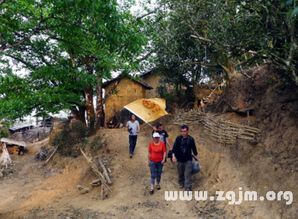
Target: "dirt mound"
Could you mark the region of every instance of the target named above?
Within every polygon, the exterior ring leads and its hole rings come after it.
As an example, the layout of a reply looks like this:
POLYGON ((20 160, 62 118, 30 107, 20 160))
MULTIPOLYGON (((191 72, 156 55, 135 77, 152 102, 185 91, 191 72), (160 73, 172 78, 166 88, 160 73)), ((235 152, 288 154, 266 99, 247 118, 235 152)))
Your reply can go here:
POLYGON ((216 105, 217 112, 233 111, 241 115, 248 115, 240 113, 250 110, 254 118, 250 123, 262 130, 260 146, 264 148, 265 152, 274 158, 274 163, 278 164, 287 171, 298 171, 298 165, 296 157, 298 153, 298 112, 298 89, 295 85, 285 83, 281 77, 277 70, 273 69, 269 64, 260 68, 250 71, 246 74, 232 80, 224 94, 216 105))
MULTIPOLYGON (((249 71, 246 75, 232 80, 226 91, 217 104, 217 112, 237 112, 233 116, 243 122, 258 127, 261 131, 258 144, 254 146, 242 141, 233 147, 229 148, 231 156, 239 166, 240 170, 249 173, 244 175, 245 181, 249 183, 252 187, 256 188, 263 192, 266 190, 284 191, 288 190, 294 192, 294 197, 298 195, 297 176, 298 166, 298 89, 294 85, 285 83, 280 77, 279 73, 270 66, 267 65, 260 68, 249 71), (247 110, 250 110, 250 117, 246 117, 247 110)), ((296 214, 297 202, 290 207, 279 203, 274 202, 269 204, 277 213, 281 217, 294 218, 296 214)))

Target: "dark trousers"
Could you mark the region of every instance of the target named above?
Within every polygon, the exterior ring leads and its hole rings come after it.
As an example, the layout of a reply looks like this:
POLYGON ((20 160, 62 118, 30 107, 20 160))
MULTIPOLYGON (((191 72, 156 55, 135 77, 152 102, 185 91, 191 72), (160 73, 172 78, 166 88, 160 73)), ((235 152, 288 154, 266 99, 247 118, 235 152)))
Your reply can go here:
POLYGON ((178 179, 179 185, 185 188, 185 190, 190 191, 192 190, 192 179, 191 181, 192 173, 191 175, 192 169, 192 161, 188 161, 184 162, 178 162, 177 165, 178 175, 178 179))
POLYGON ((137 135, 129 135, 129 154, 132 155, 134 154, 134 151, 136 146, 137 140, 137 135))
POLYGON ((155 183, 156 180, 157 184, 159 184, 161 179, 162 170, 163 168, 163 164, 160 162, 156 162, 150 161, 149 164, 151 176, 151 180, 150 181, 151 185, 154 185, 155 183))

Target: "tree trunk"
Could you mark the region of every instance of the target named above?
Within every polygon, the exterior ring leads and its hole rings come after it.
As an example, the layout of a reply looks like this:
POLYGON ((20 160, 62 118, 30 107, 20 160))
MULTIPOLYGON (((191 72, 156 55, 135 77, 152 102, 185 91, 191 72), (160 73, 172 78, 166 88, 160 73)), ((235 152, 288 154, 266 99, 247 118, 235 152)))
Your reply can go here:
POLYGON ((222 64, 220 64, 223 69, 224 69, 228 76, 228 79, 229 81, 233 78, 238 74, 235 68, 235 64, 230 60, 227 58, 226 62, 222 64))
POLYGON ((195 99, 194 102, 194 107, 192 108, 197 109, 199 108, 198 90, 198 86, 197 83, 193 83, 193 94, 195 99))
MULTIPOLYGON (((290 48, 287 61, 285 62, 289 64, 288 65, 287 67, 289 68, 292 75, 292 77, 297 86, 298 86, 298 75, 295 67, 294 58, 294 54, 298 47, 296 42, 295 31, 295 27, 294 23, 296 22, 293 22, 289 24, 288 27, 290 31, 291 36, 290 39, 290 48)), ((294 2, 294 8, 295 6, 295 0, 294 2)))
POLYGON ((97 97, 96 108, 96 129, 100 129, 99 128, 104 126, 105 115, 104 115, 103 98, 102 83, 102 79, 103 78, 99 77, 97 79, 96 93, 97 97))
POLYGON ((75 119, 79 120, 80 121, 86 125, 87 127, 85 114, 86 110, 86 107, 84 106, 80 106, 78 107, 74 107, 76 108, 72 109, 72 114, 74 115, 75 119))
POLYGON ((95 123, 95 112, 94 108, 93 93, 93 89, 91 88, 85 90, 86 107, 87 117, 87 123, 91 134, 94 133, 95 123))

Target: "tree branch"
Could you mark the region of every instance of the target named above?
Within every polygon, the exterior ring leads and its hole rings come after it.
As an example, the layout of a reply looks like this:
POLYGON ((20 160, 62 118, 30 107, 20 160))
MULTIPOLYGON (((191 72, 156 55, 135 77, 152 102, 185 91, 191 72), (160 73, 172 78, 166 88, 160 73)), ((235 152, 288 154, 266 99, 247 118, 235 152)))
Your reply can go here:
POLYGON ((16 60, 17 61, 21 62, 23 64, 27 67, 31 69, 35 69, 37 67, 35 66, 19 57, 15 56, 11 54, 5 54, 5 56, 7 56, 11 58, 16 60))
POLYGON ((136 18, 136 20, 140 20, 150 15, 155 13, 159 10, 161 6, 154 9, 155 10, 150 11, 147 13, 140 16, 136 18))
POLYGON ((154 50, 151 51, 147 53, 147 54, 140 58, 135 61, 140 62, 146 59, 156 51, 154 50))

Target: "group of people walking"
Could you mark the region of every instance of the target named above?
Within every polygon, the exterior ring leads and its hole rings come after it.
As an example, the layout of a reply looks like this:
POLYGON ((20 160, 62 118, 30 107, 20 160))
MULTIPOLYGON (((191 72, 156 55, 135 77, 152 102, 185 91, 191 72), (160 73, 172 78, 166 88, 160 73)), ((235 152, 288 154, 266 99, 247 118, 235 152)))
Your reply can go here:
MULTIPOLYGON (((152 139, 149 143, 148 148, 148 161, 150 169, 150 194, 153 194, 155 189, 160 190, 161 188, 160 183, 163 170, 163 166, 168 157, 172 163, 176 163, 177 167, 178 177, 178 181, 180 189, 184 189, 187 191, 192 191, 192 160, 194 159, 198 160, 198 154, 194 138, 189 135, 189 127, 186 125, 182 125, 180 128, 181 135, 177 136, 175 141, 173 145, 170 144, 169 139, 169 135, 165 130, 162 124, 158 123, 153 129, 152 134, 152 139)), ((129 134, 129 154, 130 158, 133 158, 134 152, 136 145, 138 132, 140 131, 140 127, 139 123, 136 119, 135 115, 132 115, 130 121, 128 121, 127 126, 129 134)))

